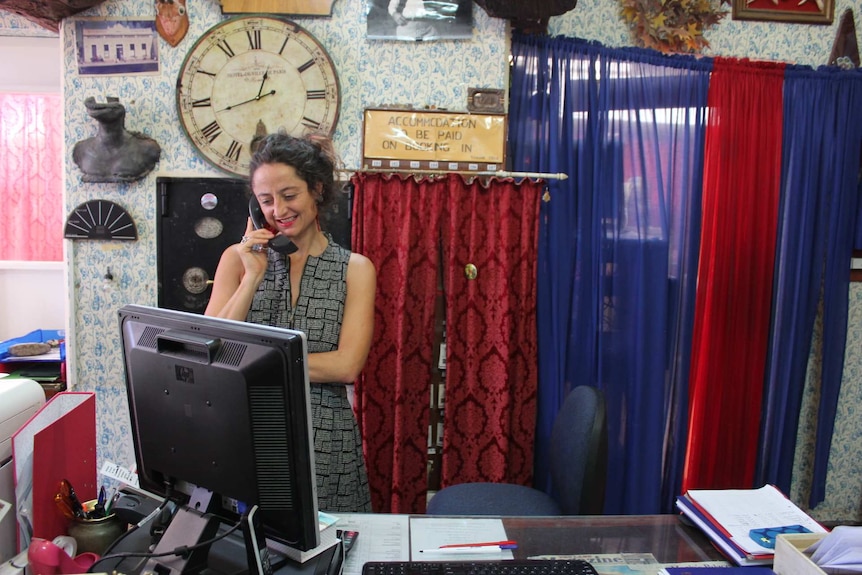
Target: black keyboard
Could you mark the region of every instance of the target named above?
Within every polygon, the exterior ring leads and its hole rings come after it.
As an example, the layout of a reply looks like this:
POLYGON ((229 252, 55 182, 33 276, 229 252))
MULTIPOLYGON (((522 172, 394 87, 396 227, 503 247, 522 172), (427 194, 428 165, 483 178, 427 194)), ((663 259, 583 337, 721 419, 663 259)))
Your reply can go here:
POLYGON ((441 562, 423 561, 389 561, 364 563, 362 575, 598 575, 595 569, 589 562, 582 560, 570 560, 538 559, 536 560, 503 560, 481 561, 445 561, 441 562))

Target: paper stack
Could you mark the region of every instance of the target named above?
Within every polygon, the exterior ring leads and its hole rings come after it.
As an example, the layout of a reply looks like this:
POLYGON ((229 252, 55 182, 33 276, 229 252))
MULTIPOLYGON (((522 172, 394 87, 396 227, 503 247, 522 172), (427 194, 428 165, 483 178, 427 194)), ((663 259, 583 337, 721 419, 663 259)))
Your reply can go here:
POLYGON ((805 551, 811 553, 811 560, 828 573, 862 573, 862 526, 836 526, 830 534, 815 543, 805 551))
POLYGON ((755 565, 768 565, 774 561, 775 533, 797 532, 823 533, 827 530, 809 516, 772 485, 767 485, 758 489, 692 490, 677 498, 676 504, 682 513, 700 527, 720 550, 732 561, 740 566, 755 565))

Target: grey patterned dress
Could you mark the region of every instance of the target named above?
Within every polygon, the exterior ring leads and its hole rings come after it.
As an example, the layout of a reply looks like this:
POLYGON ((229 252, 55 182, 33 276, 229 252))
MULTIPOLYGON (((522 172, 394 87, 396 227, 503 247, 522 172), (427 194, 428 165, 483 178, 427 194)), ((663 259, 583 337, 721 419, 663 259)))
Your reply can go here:
MULTIPOLYGON (((350 252, 334 243, 328 234, 329 245, 319 257, 309 256, 303 271, 296 308, 291 309, 290 263, 288 257, 269 249, 267 269, 264 278, 255 295, 246 320, 250 322, 300 330, 306 333, 309 353, 334 351, 338 345, 346 293, 346 275, 350 252)), ((343 384, 325 384, 313 383, 311 387, 311 403, 317 478, 317 486, 319 509, 332 512, 371 512, 370 495, 359 430, 343 384)))

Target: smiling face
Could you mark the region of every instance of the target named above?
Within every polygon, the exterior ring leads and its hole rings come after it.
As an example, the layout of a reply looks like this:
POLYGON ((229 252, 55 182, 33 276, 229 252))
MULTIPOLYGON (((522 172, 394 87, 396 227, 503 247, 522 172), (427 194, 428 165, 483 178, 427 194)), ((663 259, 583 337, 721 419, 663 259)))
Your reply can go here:
POLYGON ((275 232, 295 239, 317 231, 318 205, 306 182, 298 176, 296 170, 291 166, 281 163, 261 164, 254 172, 251 183, 252 189, 260 204, 267 222, 275 232))

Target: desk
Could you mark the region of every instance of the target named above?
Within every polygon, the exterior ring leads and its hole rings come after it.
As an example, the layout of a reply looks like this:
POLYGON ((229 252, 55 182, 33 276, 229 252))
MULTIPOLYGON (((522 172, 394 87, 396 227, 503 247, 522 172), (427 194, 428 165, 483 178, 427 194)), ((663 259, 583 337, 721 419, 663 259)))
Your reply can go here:
MULTIPOLYGON (((648 516, 505 517, 500 520, 506 537, 518 541, 518 547, 513 553, 515 559, 552 555, 611 555, 632 554, 635 562, 634 570, 621 569, 619 564, 612 570, 610 559, 605 569, 591 558, 600 573, 613 573, 617 575, 644 575, 657 572, 659 564, 667 564, 723 561, 722 557, 700 530, 686 524, 677 515, 652 515, 648 516)), ((344 575, 358 575, 365 561, 386 560, 405 560, 410 558, 411 518, 421 523, 452 520, 444 517, 419 515, 361 514, 337 514, 339 529, 358 530, 360 534, 344 565, 344 575)), ((223 551, 235 547, 230 553, 245 561, 241 537, 218 544, 223 551)), ((315 568, 313 559, 301 569, 307 574, 320 575, 322 565, 315 568)), ((118 551, 142 548, 140 543, 126 542, 118 551)), ((283 575, 300 575, 295 566, 278 572, 283 575)), ((149 540, 148 528, 144 528, 139 535, 149 540)), ((235 573, 235 570, 213 570, 213 573, 235 573)), ((137 573, 137 568, 120 570, 125 573, 137 573)), ((104 564, 100 567, 110 572, 114 566, 104 564)), ((494 518, 483 517, 478 519, 494 522, 494 518)))
POLYGON ((515 556, 519 558, 543 554, 565 555, 637 553, 651 553, 659 563, 675 563, 725 560, 699 528, 686 525, 677 515, 652 515, 648 516, 579 516, 544 518, 503 518, 503 524, 509 537, 518 541, 519 546, 515 556))
MULTIPOLYGON (((648 516, 576 516, 554 517, 505 517, 501 519, 506 538, 518 541, 518 547, 513 553, 515 560, 538 556, 645 554, 652 557, 651 565, 716 561, 725 561, 721 555, 698 528, 687 525, 677 515, 652 515, 648 516)), ((411 519, 447 520, 438 516, 366 514, 339 514, 339 528, 354 529, 360 533, 355 546, 345 562, 344 575, 357 575, 365 561, 409 558, 410 544, 407 531, 411 519)), ((650 557, 634 557, 636 561, 648 561, 650 557)), ((619 569, 609 569, 604 572, 620 573, 619 569)), ((656 569, 645 569, 643 573, 655 573, 656 569)), ((603 569, 591 559, 601 574, 603 569)))

